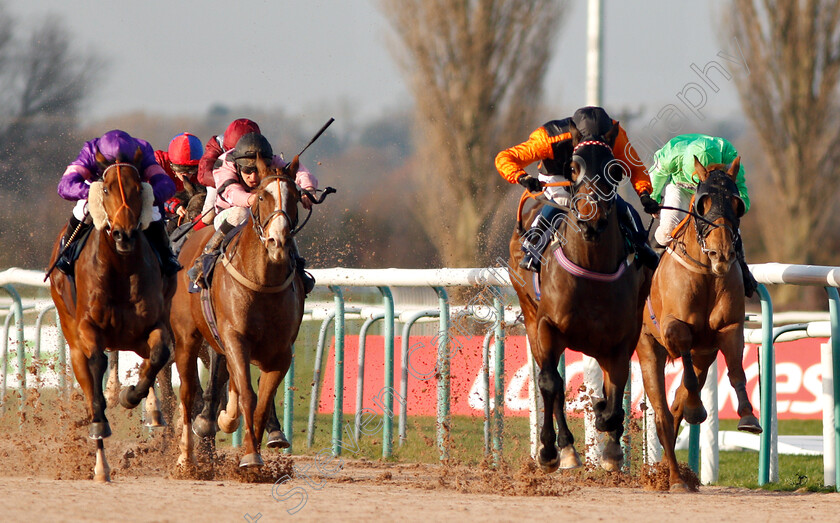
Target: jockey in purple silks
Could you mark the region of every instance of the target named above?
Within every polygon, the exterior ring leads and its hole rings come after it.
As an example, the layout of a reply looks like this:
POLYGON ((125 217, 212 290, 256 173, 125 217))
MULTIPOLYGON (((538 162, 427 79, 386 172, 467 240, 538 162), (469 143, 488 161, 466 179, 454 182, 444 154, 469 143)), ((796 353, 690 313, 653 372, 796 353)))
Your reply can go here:
MULTIPOLYGON (((162 205, 175 194, 175 184, 156 161, 153 147, 144 140, 134 138, 124 131, 112 130, 95 139, 86 142, 76 158, 66 169, 58 185, 58 194, 64 199, 77 202, 61 244, 62 250, 78 228, 74 238, 80 237, 92 224, 87 211, 87 201, 91 183, 101 180, 105 170, 111 163, 120 162, 133 163, 138 148, 143 156, 139 166, 141 180, 151 185, 154 195, 153 221, 145 231, 147 239, 160 258, 162 270, 165 275, 172 275, 182 268, 176 257, 171 250, 163 221, 162 205), (103 164, 96 161, 96 152, 102 153, 107 163, 103 164)), ((72 274, 73 270, 72 249, 67 249, 58 261, 56 267, 66 274, 72 274)))

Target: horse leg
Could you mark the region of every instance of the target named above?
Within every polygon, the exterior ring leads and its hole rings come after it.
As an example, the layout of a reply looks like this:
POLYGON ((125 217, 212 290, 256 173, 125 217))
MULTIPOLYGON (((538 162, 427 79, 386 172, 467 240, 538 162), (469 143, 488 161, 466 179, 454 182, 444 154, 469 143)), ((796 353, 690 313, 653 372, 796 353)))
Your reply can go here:
POLYGON ((610 472, 620 471, 623 460, 623 453, 620 443, 620 439, 623 433, 625 413, 623 409, 624 390, 629 374, 630 355, 626 349, 611 352, 612 357, 598 359, 604 375, 604 400, 598 401, 594 407, 595 417, 595 425, 597 430, 608 433, 608 439, 605 446, 601 462, 601 467, 610 472), (620 353, 621 357, 615 358, 616 354, 620 353))
POLYGON ((119 362, 119 352, 115 350, 108 352, 108 378, 106 386, 105 395, 108 406, 115 406, 118 400, 120 391, 119 370, 118 362, 119 362))
POLYGON ((272 394, 268 404, 268 408, 266 424, 266 430, 268 434, 266 446, 269 448, 289 448, 291 445, 283 431, 277 416, 276 407, 276 389, 272 394))
POLYGON ((179 443, 180 454, 177 462, 177 466, 194 468, 196 464, 192 434, 192 425, 191 413, 195 395, 195 385, 198 381, 197 363, 194 355, 200 340, 191 339, 189 344, 181 350, 176 350, 175 361, 181 382, 180 391, 180 412, 182 421, 181 436, 179 443))
MULTIPOLYGON (((279 423, 276 419, 275 406, 274 408, 276 390, 285 373, 281 370, 275 370, 273 371, 262 371, 258 380, 258 387, 257 403, 254 417, 255 421, 256 441, 261 442, 265 428, 271 423, 272 413, 275 418, 273 422, 277 424, 275 431, 278 431, 281 439, 286 442, 283 446, 280 441, 275 441, 275 447, 280 448, 285 448, 289 446, 288 442, 279 427, 279 423)), ((271 431, 269 431, 269 440, 271 437, 271 431)))
POLYGON ((107 356, 100 350, 92 354, 87 363, 92 379, 92 406, 94 413, 90 427, 90 437, 96 440, 97 445, 96 458, 94 470, 94 480, 101 483, 110 482, 110 469, 104 452, 104 439, 112 434, 105 413, 106 400, 104 396, 102 384, 106 367, 108 362, 107 356))
MULTIPOLYGON (((174 414, 175 403, 176 403, 174 390, 172 384, 172 376, 174 360, 169 360, 157 377, 157 383, 160 393, 158 407, 160 414, 160 426, 166 426, 166 419, 172 420, 175 419, 174 414)), ((154 386, 150 391, 155 392, 154 386)))
MULTIPOLYGON (((700 424, 706 419, 707 413, 700 398, 700 386, 694 370, 691 351, 693 339, 689 325, 669 315, 662 322, 662 332, 666 348, 670 354, 679 354, 683 364, 683 381, 678 394, 682 391, 686 393, 681 399, 679 406, 684 417, 689 424, 700 424)), ((678 403, 675 398, 675 406, 678 403)))
POLYGON ((225 356, 217 353, 211 349, 209 356, 209 375, 206 388, 203 393, 203 405, 202 410, 196 417, 194 423, 194 430, 196 434, 204 438, 214 438, 218 428, 215 420, 220 398, 220 393, 224 385, 228 380, 226 361, 225 356))
POLYGON ((241 340, 232 346, 238 345, 238 350, 234 350, 226 355, 228 362, 231 383, 235 384, 236 388, 239 393, 239 400, 244 420, 244 428, 243 441, 245 454, 240 460, 239 467, 259 467, 264 464, 259 452, 260 445, 256 438, 256 434, 254 422, 254 416, 256 400, 256 395, 251 385, 250 374, 249 352, 241 340))
POLYGON ((150 332, 148 339, 149 358, 145 360, 140 370, 140 378, 137 384, 123 389, 120 394, 120 402, 123 407, 129 409, 135 408, 148 393, 157 375, 170 359, 170 339, 168 329, 159 327, 150 332))
POLYGON ((719 347, 723 354, 727 366, 730 384, 734 388, 738 401, 738 412, 740 419, 738 426, 738 430, 760 435, 762 428, 760 423, 754 414, 753 409, 746 390, 746 378, 743 366, 743 331, 741 326, 738 328, 728 332, 723 332, 719 338, 719 347))
POLYGON ((648 398, 649 406, 654 409, 657 434, 659 440, 663 448, 664 458, 669 468, 669 483, 671 491, 688 491, 687 485, 681 478, 675 452, 676 434, 673 415, 668 407, 664 371, 666 360, 666 351, 652 336, 646 333, 642 333, 636 349, 642 373, 645 392, 648 398))
POLYGON ((166 426, 160 407, 160 401, 153 385, 149 390, 145 403, 145 411, 146 417, 145 422, 145 426, 152 428, 157 428, 166 426))
POLYGON ((233 380, 229 379, 229 391, 227 405, 218 415, 217 421, 220 429, 226 433, 232 433, 238 429, 240 413, 239 408, 239 393, 233 380))

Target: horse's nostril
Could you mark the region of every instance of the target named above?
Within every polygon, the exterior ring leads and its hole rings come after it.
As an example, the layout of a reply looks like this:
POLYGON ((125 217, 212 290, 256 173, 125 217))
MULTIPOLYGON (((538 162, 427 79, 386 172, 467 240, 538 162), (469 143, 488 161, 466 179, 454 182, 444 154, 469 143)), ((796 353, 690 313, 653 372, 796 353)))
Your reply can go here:
POLYGON ((712 257, 717 257, 718 255, 718 251, 714 250, 710 250, 708 253, 709 256, 712 257))

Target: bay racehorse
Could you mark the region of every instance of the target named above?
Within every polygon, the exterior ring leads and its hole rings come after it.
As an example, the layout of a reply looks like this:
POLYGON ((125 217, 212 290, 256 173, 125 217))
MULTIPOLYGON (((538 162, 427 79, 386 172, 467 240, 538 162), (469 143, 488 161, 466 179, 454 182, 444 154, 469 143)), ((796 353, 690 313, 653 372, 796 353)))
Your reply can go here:
MULTIPOLYGON (((131 350, 143 358, 138 384, 123 389, 119 396, 120 403, 126 408, 135 408, 148 393, 158 373, 169 359, 171 338, 168 323, 171 302, 176 283, 174 276, 162 277, 159 262, 143 231, 151 222, 154 196, 150 185, 141 181, 139 170, 142 153, 139 147, 133 159, 120 158, 105 169, 102 180, 91 184, 88 205, 94 227, 76 262, 73 278, 59 271, 50 272, 51 294, 60 318, 62 330, 69 345, 74 374, 84 393, 91 421, 88 434, 98 442, 94 478, 98 481, 110 481, 110 471, 104 452, 104 439, 112 434, 105 412, 106 403, 102 382, 107 363, 106 350, 131 350)), ((60 236, 53 249, 52 260, 54 264, 60 251, 60 236)), ((104 156, 97 152, 97 162, 108 165, 104 156)))
POLYGON ((669 469, 670 490, 683 491, 688 487, 680 476, 674 449, 677 430, 683 418, 691 424, 700 424, 707 416, 699 395, 711 364, 716 360, 718 351, 722 352, 728 369, 729 378, 738 398, 739 429, 754 434, 762 431, 748 397, 743 363, 745 304, 743 280, 734 247, 744 206, 735 183, 740 166, 740 158, 736 158, 728 170, 722 165, 703 166, 695 157, 695 169, 700 181, 685 220, 672 232, 673 240, 654 275, 642 332, 637 349, 643 375, 645 390, 655 414, 657 432, 669 469), (679 359, 684 363, 683 379, 669 411, 664 379, 665 361, 679 359))
MULTIPOLYGON (((611 147, 618 130, 617 124, 603 137, 585 137, 572 125, 571 198, 570 212, 561 215, 562 221, 552 224, 555 241, 548 247, 539 275, 520 268, 522 227, 520 223, 510 242, 512 282, 518 295, 533 356, 540 368, 538 384, 545 406, 538 456, 539 466, 547 473, 560 468, 574 468, 582 465, 565 417, 565 384, 557 369, 559 358, 567 347, 596 359, 604 373, 604 384, 603 399, 593 405, 597 430, 609 433, 601 464, 607 470, 619 470, 623 457, 620 443, 625 413, 622 407, 624 390, 629 374, 630 360, 640 332, 642 309, 650 281, 650 270, 633 261, 620 230, 615 193, 616 185, 621 179, 620 165, 614 161, 611 147)), ((541 207, 536 206, 525 219, 531 221, 541 207)))
MULTIPOLYGON (((180 444, 179 466, 194 466, 191 413, 198 380, 196 358, 202 342, 206 340, 217 353, 223 354, 230 377, 227 408, 218 415, 219 426, 226 432, 233 432, 237 427, 241 408, 244 419, 244 455, 240 461, 240 467, 257 467, 263 464, 259 449, 274 394, 291 363, 292 345, 297 336, 303 314, 304 292, 302 282, 295 268, 293 237, 298 221, 298 205, 301 195, 294 178, 299 165, 296 157, 286 168, 269 169, 260 158, 257 163, 261 182, 256 189, 257 197, 249 210, 247 221, 221 257, 207 293, 188 293, 189 280, 185 272, 173 301, 171 320, 175 339, 175 359, 181 379, 180 397, 183 428, 180 444), (260 368, 259 393, 255 395, 250 378, 250 364, 260 368), (210 322, 204 312, 212 314, 210 322)), ((191 267, 214 230, 207 228, 193 234, 184 245, 180 255, 181 263, 191 267)))

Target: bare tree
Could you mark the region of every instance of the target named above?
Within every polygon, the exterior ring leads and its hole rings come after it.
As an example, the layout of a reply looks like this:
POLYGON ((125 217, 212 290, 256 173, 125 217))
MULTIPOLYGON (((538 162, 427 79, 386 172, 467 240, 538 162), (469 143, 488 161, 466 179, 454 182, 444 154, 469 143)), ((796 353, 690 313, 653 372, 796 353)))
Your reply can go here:
POLYGON ((400 62, 410 83, 416 104, 418 174, 421 178, 415 209, 424 229, 444 263, 451 266, 469 266, 490 261, 494 257, 486 251, 485 235, 507 191, 504 182, 494 169, 494 157, 499 150, 523 139, 528 125, 533 123, 542 91, 542 85, 565 6, 564 0, 382 0, 381 4, 399 42, 400 62))
POLYGON ((27 29, 8 17, 0 5, 0 153, 4 160, 0 165, 0 235, 0 244, 17 246, 0 254, 0 264, 31 266, 35 263, 46 264, 49 248, 59 229, 59 223, 67 217, 56 215, 57 196, 55 189, 64 166, 79 151, 80 141, 74 136, 79 110, 101 66, 101 61, 94 55, 77 51, 68 32, 57 18, 48 17, 32 29, 27 29), (29 204, 25 213, 20 212, 21 197, 38 196, 29 204))
POLYGON ((770 259, 799 264, 834 262, 833 253, 822 252, 820 239, 828 234, 840 179, 840 126, 838 122, 838 80, 840 76, 840 0, 734 0, 726 21, 729 35, 733 35, 748 67, 737 79, 741 102, 746 114, 756 128, 765 160, 767 185, 761 188, 765 199, 756 208, 760 218, 762 239, 770 259))

